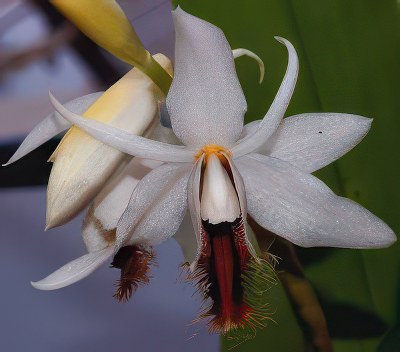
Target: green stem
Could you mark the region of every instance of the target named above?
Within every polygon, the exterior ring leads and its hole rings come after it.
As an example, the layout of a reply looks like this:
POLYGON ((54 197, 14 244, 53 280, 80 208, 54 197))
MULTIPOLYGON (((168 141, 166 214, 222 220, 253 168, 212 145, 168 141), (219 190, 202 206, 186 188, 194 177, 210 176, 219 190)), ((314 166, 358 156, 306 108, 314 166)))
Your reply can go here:
POLYGON ((138 65, 135 66, 152 79, 155 84, 161 89, 165 96, 167 96, 170 86, 172 82, 172 78, 164 68, 155 60, 151 57, 150 63, 146 66, 138 65))

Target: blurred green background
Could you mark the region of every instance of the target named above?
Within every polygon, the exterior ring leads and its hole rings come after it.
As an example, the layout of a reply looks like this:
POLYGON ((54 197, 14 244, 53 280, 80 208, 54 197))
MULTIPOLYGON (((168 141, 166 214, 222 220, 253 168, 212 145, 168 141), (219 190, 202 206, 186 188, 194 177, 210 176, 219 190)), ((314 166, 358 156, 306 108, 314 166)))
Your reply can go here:
MULTIPOLYGON (((286 116, 306 112, 346 112, 374 118, 371 131, 359 146, 335 163, 317 173, 336 193, 355 200, 383 219, 398 233, 400 229, 400 137, 400 97, 399 2, 394 0, 267 0, 234 1, 230 0, 174 0, 174 5, 179 5, 185 10, 222 28, 233 48, 243 47, 253 51, 263 59, 266 66, 266 77, 262 85, 258 85, 258 66, 246 57, 237 60, 238 73, 248 102, 247 122, 262 118, 273 98, 283 77, 287 62, 286 50, 272 38, 276 35, 283 36, 293 43, 299 55, 300 71, 298 83, 286 116)), ((310 249, 298 251, 307 276, 319 298, 328 323, 335 350, 340 352, 377 351, 381 352, 400 351, 399 290, 399 243, 391 248, 379 250, 310 249)), ((307 334, 306 329, 298 319, 282 287, 278 286, 271 293, 271 300, 276 310, 273 318, 277 321, 258 333, 256 338, 239 344, 234 351, 315 351, 307 334)), ((236 343, 223 339, 223 350, 227 350, 236 343)))

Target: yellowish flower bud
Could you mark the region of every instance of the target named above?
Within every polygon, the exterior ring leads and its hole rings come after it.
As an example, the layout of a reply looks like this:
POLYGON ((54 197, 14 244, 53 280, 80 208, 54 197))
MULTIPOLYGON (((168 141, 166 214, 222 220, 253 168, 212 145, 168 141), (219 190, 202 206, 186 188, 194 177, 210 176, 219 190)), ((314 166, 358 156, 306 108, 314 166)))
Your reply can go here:
MULTIPOLYGON (((94 139, 76 127, 72 127, 64 137, 50 159, 54 163, 48 184, 47 201, 46 229, 64 224, 75 216, 97 195, 100 190, 118 168, 126 163, 131 157, 94 139)), ((135 67, 105 92, 83 115, 137 135, 147 135, 157 121, 159 114, 159 103, 163 96, 160 90, 147 76, 137 69, 135 67)), ((168 58, 161 54, 153 56, 164 69, 172 73, 172 65, 168 58)))

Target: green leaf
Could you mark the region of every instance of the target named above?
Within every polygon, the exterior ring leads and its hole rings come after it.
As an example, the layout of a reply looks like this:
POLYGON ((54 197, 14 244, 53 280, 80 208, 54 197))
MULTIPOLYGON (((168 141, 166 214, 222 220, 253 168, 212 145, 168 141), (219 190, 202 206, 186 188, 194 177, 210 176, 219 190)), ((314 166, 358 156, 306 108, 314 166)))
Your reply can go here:
POLYGON ((347 304, 343 304, 322 302, 322 308, 324 310, 331 336, 338 339, 365 339, 373 337, 381 337, 387 330, 387 325, 376 315, 370 312, 359 309, 347 304))
POLYGON ((400 342, 400 325, 397 325, 390 331, 384 337, 378 348, 378 352, 395 352, 399 350, 400 342))
POLYGON ((275 311, 271 318, 277 322, 269 322, 266 327, 262 331, 258 331, 256 337, 250 340, 236 339, 232 340, 228 339, 222 339, 222 350, 229 350, 233 349, 233 351, 260 352, 260 346, 267 346, 271 347, 279 345, 280 351, 303 352, 306 342, 302 334, 302 331, 298 324, 292 308, 285 294, 285 291, 280 283, 269 291, 271 305, 271 309, 275 311), (288 339, 287 331, 290 331, 290 339, 288 339))
MULTIPOLYGON (((397 33, 398 14, 396 1, 373 2, 369 1, 335 2, 329 1, 321 3, 313 17, 305 10, 313 4, 308 0, 300 6, 298 2, 292 1, 293 7, 309 65, 315 81, 315 90, 324 111, 336 111, 351 112, 375 118, 371 132, 356 150, 339 160, 332 171, 337 173, 338 187, 342 194, 359 202, 384 219, 396 230, 400 229, 399 214, 400 188, 395 186, 400 172, 399 163, 393 162, 391 155, 392 151, 398 150, 396 131, 400 125, 396 115, 400 112, 400 105, 396 95, 397 83, 400 73, 397 63, 399 58, 399 43, 397 33), (328 37, 330 42, 325 46, 328 37)), ((395 322, 398 301, 396 288, 399 276, 399 245, 386 250, 340 250, 336 257, 331 257, 324 263, 309 269, 308 274, 312 281, 332 299, 341 300, 375 313, 389 326, 395 322)), ((353 351, 354 344, 342 342, 339 346, 344 350, 353 351)), ((375 344, 370 341, 372 349, 375 350, 375 344)), ((366 318, 365 325, 371 322, 366 318)), ((363 346, 363 351, 369 347, 363 346)))

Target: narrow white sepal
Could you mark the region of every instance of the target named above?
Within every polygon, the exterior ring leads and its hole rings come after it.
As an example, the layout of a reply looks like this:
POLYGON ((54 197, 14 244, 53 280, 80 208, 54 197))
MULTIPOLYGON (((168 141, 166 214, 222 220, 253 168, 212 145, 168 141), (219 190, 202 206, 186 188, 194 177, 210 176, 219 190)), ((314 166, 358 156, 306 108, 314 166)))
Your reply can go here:
MULTIPOLYGON (((70 127, 71 123, 63 118, 56 110, 36 125, 24 140, 17 150, 7 163, 2 166, 6 166, 11 164, 20 159, 32 151, 70 127)), ((104 92, 96 92, 81 97, 68 102, 64 104, 66 108, 78 114, 84 113, 104 92)))
POLYGON ((291 99, 297 79, 299 66, 297 54, 292 44, 284 38, 279 37, 275 37, 275 39, 286 46, 289 56, 287 69, 284 78, 278 91, 267 113, 261 122, 257 130, 252 134, 241 140, 232 148, 233 158, 235 159, 256 150, 264 144, 270 136, 274 133, 283 117, 291 99))
POLYGON ((222 165, 219 159, 215 154, 211 154, 208 158, 206 164, 203 181, 203 185, 200 204, 201 208, 201 217, 203 220, 207 220, 212 224, 217 224, 223 222, 231 222, 240 217, 241 212, 240 211, 239 201, 234 187, 226 171, 222 165))
POLYGON ((49 92, 50 99, 53 105, 60 114, 66 119, 93 137, 106 144, 123 152, 133 156, 167 162, 192 162, 195 153, 182 146, 177 146, 159 142, 135 135, 111 126, 99 122, 92 119, 85 118, 74 113, 63 107, 61 103, 49 92))
POLYGON ((88 276, 98 268, 106 261, 110 258, 113 253, 113 247, 108 247, 100 251, 86 254, 70 262, 40 281, 30 283, 35 288, 41 290, 53 290, 65 287, 74 283, 88 276))
POLYGON ((265 73, 265 68, 264 63, 258 55, 247 49, 243 48, 233 49, 232 51, 234 59, 238 58, 242 56, 247 56, 253 59, 258 63, 260 72, 259 83, 261 84, 263 81, 265 73))

